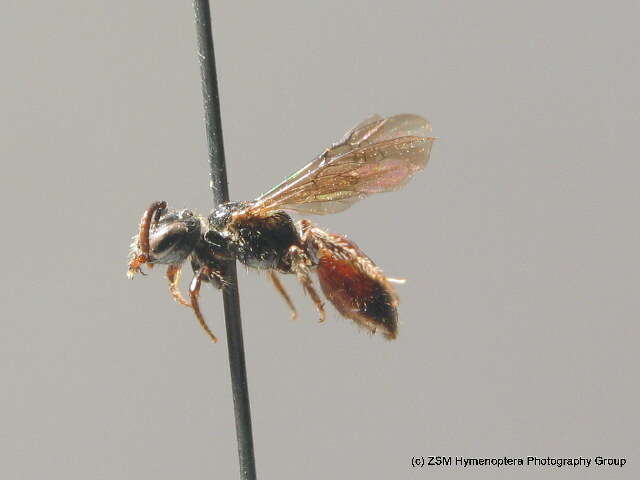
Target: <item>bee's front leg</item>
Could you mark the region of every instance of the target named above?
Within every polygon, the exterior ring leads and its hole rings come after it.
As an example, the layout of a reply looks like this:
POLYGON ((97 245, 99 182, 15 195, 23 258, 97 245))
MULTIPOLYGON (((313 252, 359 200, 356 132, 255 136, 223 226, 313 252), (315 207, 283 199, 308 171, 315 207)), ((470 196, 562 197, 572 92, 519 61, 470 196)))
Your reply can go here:
POLYGON ((182 295, 179 289, 179 282, 181 275, 181 265, 169 265, 166 272, 167 278, 169 282, 169 286, 170 292, 175 301, 182 305, 187 307, 191 307, 191 305, 182 295))

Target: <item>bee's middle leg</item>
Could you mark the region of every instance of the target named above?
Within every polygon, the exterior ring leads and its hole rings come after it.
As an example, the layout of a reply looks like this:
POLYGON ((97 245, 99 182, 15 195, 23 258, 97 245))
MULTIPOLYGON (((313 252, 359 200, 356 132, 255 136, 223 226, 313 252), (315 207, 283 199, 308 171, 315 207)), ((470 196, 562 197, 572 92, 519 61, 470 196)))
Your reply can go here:
POLYGON ((273 284, 276 289, 284 299, 291 311, 291 317, 294 321, 297 317, 297 311, 288 293, 282 284, 275 271, 268 271, 268 275, 273 284))
POLYGON ((198 299, 200 294, 201 285, 203 281, 207 281, 210 277, 212 272, 208 267, 204 266, 199 269, 195 274, 192 280, 189 291, 190 295, 191 305, 198 320, 202 328, 213 342, 217 342, 217 338, 209 328, 201 312, 198 299))

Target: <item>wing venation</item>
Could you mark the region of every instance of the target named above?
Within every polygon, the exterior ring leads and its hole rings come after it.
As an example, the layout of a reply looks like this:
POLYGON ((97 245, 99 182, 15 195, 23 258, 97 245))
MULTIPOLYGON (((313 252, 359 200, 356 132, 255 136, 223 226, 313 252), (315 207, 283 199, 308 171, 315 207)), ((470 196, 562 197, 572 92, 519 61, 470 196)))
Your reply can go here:
POLYGON ((384 118, 374 114, 347 132, 341 140, 328 148, 313 161, 250 204, 247 212, 280 209, 312 214, 325 214, 343 211, 357 201, 372 194, 395 190, 406 184, 414 174, 425 167, 428 162, 434 138, 429 136, 431 125, 427 120, 417 115, 405 114, 384 118))

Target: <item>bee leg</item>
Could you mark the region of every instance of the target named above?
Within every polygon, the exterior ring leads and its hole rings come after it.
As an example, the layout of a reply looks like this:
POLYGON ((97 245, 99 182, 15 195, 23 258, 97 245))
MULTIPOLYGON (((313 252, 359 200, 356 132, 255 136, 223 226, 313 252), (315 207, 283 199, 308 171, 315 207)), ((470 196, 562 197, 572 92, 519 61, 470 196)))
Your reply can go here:
POLYGON ((273 284, 276 289, 284 299, 291 311, 291 316, 292 320, 297 320, 297 312, 295 307, 290 297, 281 282, 276 273, 272 271, 269 271, 268 274, 273 284))
POLYGON ((317 292, 313 286, 311 279, 308 273, 298 273, 297 275, 299 280, 302 284, 305 291, 311 298, 315 305, 318 311, 320 318, 319 320, 321 324, 325 321, 326 317, 324 308, 324 304, 317 292))
POLYGON ((200 309, 198 299, 202 282, 202 280, 208 278, 209 270, 207 267, 202 267, 197 271, 192 280, 189 291, 190 295, 191 305, 198 320, 201 326, 213 342, 217 342, 217 338, 209 328, 205 321, 200 309))
POLYGON ((184 306, 191 308, 191 303, 184 299, 179 289, 179 282, 181 274, 181 265, 169 265, 166 272, 169 283, 169 289, 171 294, 175 301, 184 306))
POLYGON ((313 301, 319 313, 321 323, 325 321, 326 316, 324 308, 324 304, 314 287, 310 275, 310 271, 311 261, 309 257, 300 247, 294 245, 289 248, 289 254, 291 261, 292 269, 296 274, 305 291, 313 301))

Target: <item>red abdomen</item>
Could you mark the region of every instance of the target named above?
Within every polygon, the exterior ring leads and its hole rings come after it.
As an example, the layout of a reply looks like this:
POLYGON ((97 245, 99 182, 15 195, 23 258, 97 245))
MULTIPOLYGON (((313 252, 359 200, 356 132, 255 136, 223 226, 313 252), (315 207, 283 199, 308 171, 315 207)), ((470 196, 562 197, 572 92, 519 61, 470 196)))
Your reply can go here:
POLYGON ((395 293, 384 275, 375 265, 354 243, 339 235, 329 233, 330 242, 323 242, 318 250, 318 263, 317 272, 323 293, 343 316, 353 320, 373 333, 378 331, 382 333, 389 339, 395 338, 397 333, 397 308, 398 302, 395 293))

